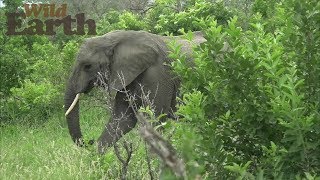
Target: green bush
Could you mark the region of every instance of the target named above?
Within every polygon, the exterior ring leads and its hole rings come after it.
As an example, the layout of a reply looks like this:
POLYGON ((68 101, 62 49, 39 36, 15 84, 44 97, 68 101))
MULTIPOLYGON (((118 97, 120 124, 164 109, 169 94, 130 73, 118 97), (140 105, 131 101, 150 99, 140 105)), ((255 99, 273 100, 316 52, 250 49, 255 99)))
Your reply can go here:
POLYGON ((319 95, 320 87, 317 80, 320 72, 318 62, 315 56, 319 54, 318 39, 319 19, 314 19, 312 15, 317 14, 316 8, 320 4, 313 0, 313 5, 305 4, 310 10, 309 14, 301 15, 300 9, 293 9, 291 5, 303 4, 297 1, 294 4, 282 3, 276 4, 276 18, 280 19, 275 29, 271 32, 270 25, 275 22, 271 20, 267 22, 258 14, 252 16, 251 28, 245 31, 237 25, 237 18, 230 19, 227 27, 220 26, 216 21, 210 23, 209 28, 205 31, 207 42, 195 50, 195 66, 191 67, 186 65, 184 58, 175 53, 179 52, 179 47, 173 47, 173 57, 177 57, 172 66, 182 79, 183 102, 179 107, 178 112, 184 117, 183 121, 195 127, 202 138, 200 148, 202 153, 198 162, 206 167, 206 171, 212 177, 223 179, 233 177, 247 178, 262 177, 269 179, 306 177, 319 174, 320 168, 319 111, 319 95), (301 17, 308 16, 303 23, 295 20, 295 10, 301 17), (311 33, 313 43, 305 39, 305 32, 311 33), (291 17, 284 16, 283 11, 291 11, 291 17), (306 28, 305 24, 312 24, 306 28), (301 41, 296 41, 297 36, 301 41))
POLYGON ((228 19, 230 18, 232 13, 224 7, 222 2, 213 3, 202 1, 198 1, 193 4, 195 5, 189 7, 182 11, 175 11, 170 8, 165 4, 159 4, 158 7, 150 11, 147 17, 151 18, 150 24, 150 28, 152 32, 163 34, 167 33, 171 33, 175 35, 180 34, 178 29, 184 29, 188 31, 198 31, 203 29, 206 25, 203 20, 206 19, 211 19, 215 18, 219 24, 226 24, 228 19), (159 9, 165 9, 163 13, 163 10, 158 18, 153 17, 158 13, 159 7, 162 7, 159 9), (156 26, 154 24, 156 20, 156 26))
POLYGON ((61 94, 53 84, 49 82, 34 83, 29 80, 26 80, 21 88, 11 88, 12 95, 7 101, 5 107, 7 114, 11 121, 15 122, 25 120, 29 122, 35 123, 39 123, 39 121, 43 121, 47 119, 51 112, 58 110, 62 108, 62 101, 61 94))
POLYGON ((63 73, 67 76, 68 76, 72 69, 71 69, 76 59, 77 51, 78 53, 79 45, 80 45, 78 41, 72 40, 65 44, 60 53, 63 64, 63 68, 64 72, 63 73))
MULTIPOLYGON (((16 51, 10 52, 11 51, 6 52, 4 57, 8 57, 8 62, 0 68, 10 68, 10 62, 24 62, 23 67, 19 66, 14 66, 15 69, 4 69, 3 73, 11 78, 5 79, 4 86, 7 90, 7 93, 1 98, 2 122, 19 122, 23 119, 26 121, 32 122, 43 121, 47 119, 50 114, 62 110, 62 93, 64 90, 64 84, 71 70, 71 66, 74 62, 76 53, 78 49, 78 43, 75 41, 68 41, 61 50, 57 44, 53 44, 46 39, 41 38, 42 41, 38 41, 33 43, 29 50, 21 48, 12 48, 16 51), (24 73, 23 79, 19 74, 15 76, 16 71, 19 73, 24 73), (26 59, 20 59, 25 57, 20 54, 25 53, 28 58, 26 59), (5 82, 11 83, 16 82, 11 86, 5 84, 5 82), (11 81, 12 78, 16 78, 20 81, 11 81), (19 58, 14 59, 17 55, 19 58)), ((20 37, 12 38, 12 40, 24 40, 20 37)))
POLYGON ((2 77, 0 81, 1 85, 1 94, 5 96, 10 95, 10 88, 15 87, 20 87, 22 82, 27 76, 30 73, 27 67, 34 62, 31 60, 32 54, 30 54, 30 49, 32 48, 32 44, 35 42, 41 43, 45 42, 46 38, 37 36, 33 37, 11 36, 13 37, 4 36, 2 33, 0 36, 0 46, 1 50, 0 63, 0 76, 2 77))
POLYGON ((3 46, 4 52, 1 53, 0 62, 0 74, 1 78, 0 82, 1 86, 1 96, 6 96, 10 94, 10 88, 15 87, 19 87, 21 84, 21 82, 25 77, 28 73, 27 69, 26 68, 28 64, 27 60, 26 59, 30 56, 28 52, 25 50, 27 46, 23 45, 22 44, 22 48, 17 48, 16 45, 21 43, 17 43, 17 41, 22 39, 20 39, 14 38, 16 39, 12 39, 3 46))
POLYGON ((105 15, 102 20, 100 20, 97 26, 97 32, 100 36, 101 35, 105 34, 113 30, 145 30, 147 26, 147 24, 137 15, 133 13, 125 11, 124 12, 112 11, 111 11, 105 15))

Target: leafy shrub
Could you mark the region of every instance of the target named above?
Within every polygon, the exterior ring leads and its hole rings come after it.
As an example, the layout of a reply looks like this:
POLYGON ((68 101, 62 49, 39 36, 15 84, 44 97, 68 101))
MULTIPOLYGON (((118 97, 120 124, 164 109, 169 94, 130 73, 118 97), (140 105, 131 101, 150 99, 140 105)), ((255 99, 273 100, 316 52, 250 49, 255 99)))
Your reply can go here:
MULTIPOLYGON (((19 80, 19 86, 5 87, 9 89, 10 95, 4 96, 1 100, 3 103, 1 108, 3 113, 1 115, 4 122, 20 122, 23 116, 26 121, 31 121, 33 122, 46 120, 51 113, 52 113, 62 109, 62 93, 64 90, 64 82, 66 82, 66 78, 70 71, 71 64, 73 64, 78 47, 78 43, 75 41, 69 41, 61 50, 57 44, 53 44, 49 41, 42 38, 42 42, 38 40, 37 42, 33 43, 29 51, 23 51, 19 48, 16 48, 16 55, 19 55, 22 51, 28 55, 28 59, 24 59, 25 65, 23 68, 25 72, 24 79, 19 80)), ((17 62, 21 56, 14 60, 9 52, 4 55, 9 56, 13 62, 17 62)), ((8 74, 12 79, 15 75, 10 76, 11 71, 3 71, 8 74)), ((7 63, 4 67, 8 67, 7 63)))
MULTIPOLYGON (((163 4, 158 6, 167 9, 157 19, 156 25, 150 23, 150 28, 153 32, 158 33, 163 33, 161 34, 168 33, 179 34, 179 29, 184 29, 188 31, 198 31, 204 28, 206 24, 203 21, 203 19, 210 19, 214 18, 218 20, 219 24, 226 24, 227 20, 231 17, 231 12, 224 7, 222 2, 211 3, 203 1, 195 2, 194 6, 191 6, 184 11, 176 12, 171 9, 167 6, 163 4), (152 29, 154 25, 154 30, 152 29)), ((157 13, 158 8, 154 10, 149 12, 149 17, 154 17, 153 13, 157 13)))
POLYGON ((22 118, 28 121, 39 123, 39 121, 46 120, 52 111, 59 109, 61 109, 61 94, 53 84, 49 82, 34 83, 29 80, 27 80, 23 83, 23 87, 19 88, 11 88, 12 96, 8 99, 5 107, 7 115, 13 121, 21 121, 22 118))
MULTIPOLYGON (((210 23, 209 28, 205 30, 207 42, 195 50, 195 64, 192 68, 186 64, 184 58, 178 56, 179 47, 173 47, 171 57, 177 57, 172 66, 180 76, 183 82, 181 91, 185 94, 178 111, 184 117, 183 121, 197 128, 196 132, 201 135, 200 156, 198 162, 206 166, 206 172, 210 173, 210 177, 221 178, 229 178, 233 176, 251 179, 255 176, 268 178, 266 179, 304 177, 320 173, 320 168, 319 150, 320 142, 318 138, 319 130, 319 101, 314 99, 318 97, 320 88, 315 79, 319 74, 318 61, 310 61, 314 56, 308 56, 300 49, 307 49, 314 54, 319 54, 319 48, 315 49, 320 40, 315 33, 312 45, 308 41, 296 42, 295 37, 306 38, 300 34, 307 30, 300 23, 293 26, 285 26, 289 23, 298 23, 292 18, 284 17, 282 11, 292 11, 291 4, 278 3, 276 13, 278 19, 291 22, 276 25, 274 31, 270 31, 269 26, 259 14, 252 16, 252 21, 250 29, 246 31, 237 26, 237 18, 230 19, 227 27, 220 26, 216 21, 210 23), (305 74, 312 75, 312 80, 306 80, 311 78, 305 74), (308 99, 311 92, 313 99, 308 99)), ((307 32, 313 33, 320 27, 314 23, 307 32)), ((314 2, 313 7, 318 7, 318 3, 314 2)), ((311 19, 306 22, 319 21, 311 19)), ((274 21, 268 21, 271 25, 274 21)))
POLYGON ((116 25, 116 26, 118 29, 133 30, 143 30, 145 28, 146 24, 140 19, 135 15, 129 12, 123 12, 119 17, 119 21, 116 25))
POLYGON ((0 62, 0 74, 1 78, 0 82, 1 86, 1 95, 6 96, 10 94, 10 88, 14 87, 18 87, 22 84, 20 84, 21 80, 23 80, 27 74, 27 70, 26 67, 28 63, 26 59, 30 56, 26 50, 25 51, 26 47, 25 45, 20 48, 16 48, 17 41, 22 40, 20 39, 14 38, 16 39, 13 39, 2 47, 5 51, 1 53, 0 62))
POLYGON ((30 69, 31 73, 28 77, 35 82, 43 81, 47 80, 52 83, 56 85, 60 85, 61 80, 61 76, 64 72, 62 66, 63 68, 63 62, 60 58, 59 60, 60 55, 58 47, 49 42, 44 45, 45 44, 40 44, 36 42, 36 43, 33 44, 31 52, 33 54, 32 58, 33 64, 28 67, 30 69))
POLYGON ((1 45, 0 46, 1 50, 0 65, 1 81, 0 79, 1 87, 1 94, 5 96, 10 95, 10 88, 15 87, 20 87, 22 82, 27 76, 30 73, 27 67, 34 62, 31 61, 31 55, 29 51, 32 47, 32 44, 35 42, 43 43, 47 39, 42 37, 36 36, 32 38, 28 36, 24 37, 17 36, 19 37, 12 36, 14 37, 3 36, 1 33, 0 38, 1 45))
POLYGON ((130 12, 125 11, 120 13, 121 12, 115 11, 111 11, 111 12, 106 14, 101 21, 100 20, 97 26, 97 34, 102 35, 113 30, 142 30, 146 28, 146 23, 137 15, 130 12))
POLYGON ((60 53, 63 64, 63 66, 64 74, 69 75, 70 70, 71 71, 70 67, 71 68, 74 63, 74 62, 76 59, 76 55, 78 51, 80 43, 79 45, 78 41, 72 40, 65 44, 60 53))

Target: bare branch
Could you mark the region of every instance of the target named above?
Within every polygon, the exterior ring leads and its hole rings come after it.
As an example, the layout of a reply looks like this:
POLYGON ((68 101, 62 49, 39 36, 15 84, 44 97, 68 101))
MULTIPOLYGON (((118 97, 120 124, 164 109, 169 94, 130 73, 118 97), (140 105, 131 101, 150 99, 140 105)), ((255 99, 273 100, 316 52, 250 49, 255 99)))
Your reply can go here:
POLYGON ((147 145, 145 140, 145 146, 146 158, 147 162, 148 170, 150 177, 151 180, 153 180, 154 179, 153 174, 151 167, 151 161, 149 155, 147 145))
POLYGON ((120 162, 121 162, 122 166, 121 175, 121 179, 126 179, 127 172, 129 164, 130 161, 132 156, 133 150, 133 148, 132 143, 127 144, 129 143, 126 141, 124 141, 123 146, 126 151, 126 159, 120 155, 120 153, 118 145, 116 143, 114 146, 115 153, 120 162))
POLYGON ((143 138, 154 152, 158 155, 165 164, 167 166, 179 177, 182 177, 186 179, 186 174, 185 167, 184 163, 182 159, 178 158, 176 151, 172 145, 168 142, 151 127, 146 120, 144 116, 140 113, 138 113, 137 117, 139 121, 143 122, 147 125, 141 127, 140 129, 140 133, 143 138))

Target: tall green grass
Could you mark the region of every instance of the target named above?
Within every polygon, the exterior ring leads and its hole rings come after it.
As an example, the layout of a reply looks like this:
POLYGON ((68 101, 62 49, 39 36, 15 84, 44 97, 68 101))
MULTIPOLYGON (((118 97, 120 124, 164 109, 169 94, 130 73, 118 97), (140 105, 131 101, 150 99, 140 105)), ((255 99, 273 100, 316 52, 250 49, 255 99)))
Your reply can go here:
MULTIPOLYGON (((80 148, 74 145, 69 135, 63 112, 61 112, 51 116, 45 124, 37 125, 28 125, 24 124, 4 125, 0 127, 1 136, 0 159, 0 180, 12 179, 119 179, 121 172, 121 164, 111 147, 105 155, 101 156, 96 153, 96 147, 80 148)), ((130 133, 126 135, 124 139, 133 143, 134 151, 127 174, 127 178, 149 179, 145 153, 146 153, 144 144, 139 137, 136 129, 130 133)), ((97 139, 102 131, 103 126, 108 118, 106 111, 101 108, 90 108, 82 105, 81 110, 81 126, 85 139, 97 139)), ((123 156, 125 151, 121 151, 123 156)), ((119 146, 121 147, 121 141, 119 146)))

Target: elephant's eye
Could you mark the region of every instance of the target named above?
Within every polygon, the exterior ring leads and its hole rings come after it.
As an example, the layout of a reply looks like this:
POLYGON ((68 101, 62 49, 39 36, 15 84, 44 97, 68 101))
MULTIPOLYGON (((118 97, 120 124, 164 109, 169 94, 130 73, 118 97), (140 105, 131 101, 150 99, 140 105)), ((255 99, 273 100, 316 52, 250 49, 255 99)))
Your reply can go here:
POLYGON ((86 64, 88 65, 84 65, 84 70, 90 70, 92 66, 91 64, 86 64))

